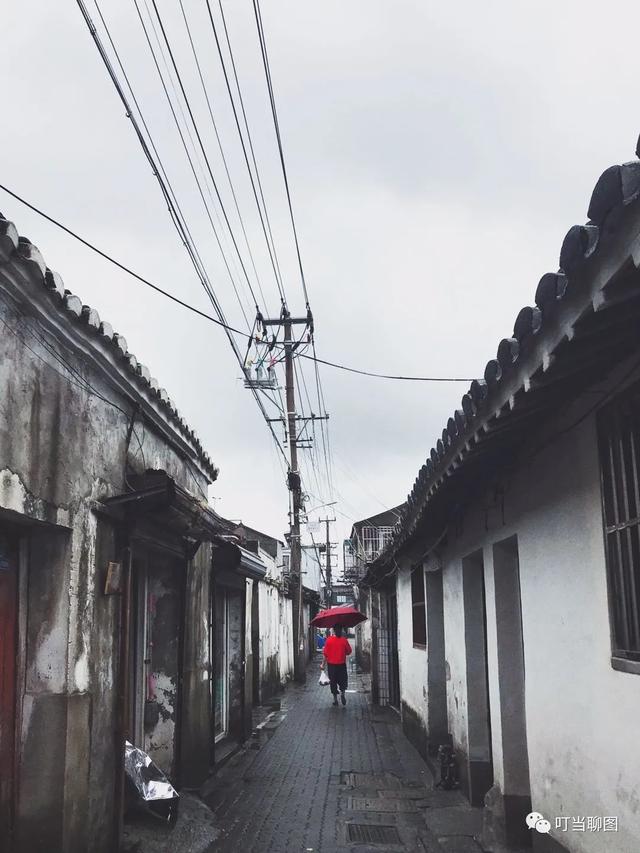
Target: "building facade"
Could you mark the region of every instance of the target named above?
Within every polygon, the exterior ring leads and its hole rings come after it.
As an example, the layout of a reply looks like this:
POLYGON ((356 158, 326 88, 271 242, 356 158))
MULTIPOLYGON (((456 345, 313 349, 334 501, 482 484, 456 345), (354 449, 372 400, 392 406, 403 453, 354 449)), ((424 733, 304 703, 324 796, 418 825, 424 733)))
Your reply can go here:
POLYGON ((160 385, 129 350, 125 339, 66 289, 60 276, 48 269, 36 247, 18 234, 12 223, 0 216, 0 632, 0 843, 3 853, 108 853, 118 849, 124 814, 124 739, 146 750, 177 787, 201 785, 215 760, 217 735, 226 724, 241 739, 246 733, 243 677, 247 585, 265 574, 261 560, 231 542, 229 526, 207 505, 207 487, 219 473, 160 385))
POLYGON ((373 621, 372 667, 377 700, 397 707, 406 732, 427 758, 442 745, 452 746, 461 787, 472 803, 484 807, 483 847, 491 852, 532 845, 538 851, 626 853, 640 848, 637 717, 640 698, 640 544, 638 522, 640 470, 640 368, 637 332, 640 308, 640 162, 608 168, 592 191, 588 225, 571 228, 562 245, 559 271, 541 277, 534 305, 519 312, 512 336, 503 340, 480 380, 475 380, 418 474, 398 531, 365 575, 373 621), (524 821, 532 811, 550 823, 548 833, 524 821))

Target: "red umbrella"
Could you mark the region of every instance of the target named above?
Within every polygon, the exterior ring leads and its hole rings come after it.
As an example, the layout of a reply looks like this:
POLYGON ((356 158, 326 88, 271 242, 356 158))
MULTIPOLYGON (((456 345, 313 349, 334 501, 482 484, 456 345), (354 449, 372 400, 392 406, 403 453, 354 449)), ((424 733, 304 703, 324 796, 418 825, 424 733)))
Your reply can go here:
POLYGON ((353 627, 361 622, 365 621, 367 617, 352 606, 339 606, 320 611, 311 621, 310 624, 315 627, 323 628, 332 627, 335 625, 341 625, 345 627, 353 627))

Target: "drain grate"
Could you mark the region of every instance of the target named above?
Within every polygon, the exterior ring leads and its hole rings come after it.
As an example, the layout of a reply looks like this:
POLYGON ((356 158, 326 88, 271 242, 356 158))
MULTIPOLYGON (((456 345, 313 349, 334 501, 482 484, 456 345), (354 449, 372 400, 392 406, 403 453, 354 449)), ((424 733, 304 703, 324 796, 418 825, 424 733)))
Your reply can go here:
POLYGON ((412 812, 415 813, 420 811, 425 808, 427 804, 424 799, 421 800, 385 797, 386 798, 370 797, 346 797, 346 809, 353 811, 364 811, 380 813, 396 813, 403 812, 408 813, 412 812))
POLYGON ((375 824, 350 824, 347 825, 348 829, 348 838, 350 842, 376 844, 400 844, 401 840, 396 827, 387 825, 375 824))

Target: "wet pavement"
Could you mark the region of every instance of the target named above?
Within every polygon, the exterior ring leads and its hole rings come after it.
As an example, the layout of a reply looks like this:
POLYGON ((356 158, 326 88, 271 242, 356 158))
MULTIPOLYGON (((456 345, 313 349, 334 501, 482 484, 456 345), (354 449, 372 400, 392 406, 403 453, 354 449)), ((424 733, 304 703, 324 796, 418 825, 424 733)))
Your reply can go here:
POLYGON ((437 789, 427 765, 402 733, 397 714, 391 709, 371 706, 368 677, 351 672, 346 707, 333 707, 328 688, 317 685, 318 664, 311 664, 306 685, 291 685, 282 696, 281 705, 262 717, 249 744, 211 778, 200 794, 213 812, 213 822, 220 833, 209 850, 250 853, 332 853, 398 851, 433 853, 481 853, 476 839, 481 827, 480 810, 471 808, 459 792, 437 789))

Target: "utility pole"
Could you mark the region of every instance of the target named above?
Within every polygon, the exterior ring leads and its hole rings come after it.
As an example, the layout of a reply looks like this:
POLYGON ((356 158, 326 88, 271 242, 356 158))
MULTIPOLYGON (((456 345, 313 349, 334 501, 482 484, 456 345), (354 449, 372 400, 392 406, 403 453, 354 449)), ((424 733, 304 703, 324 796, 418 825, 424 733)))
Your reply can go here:
POLYGON ((264 320, 264 326, 284 326, 286 420, 289 438, 290 460, 290 468, 288 476, 288 487, 291 493, 290 534, 290 568, 293 590, 293 634, 294 656, 294 676, 296 681, 303 683, 306 678, 306 662, 304 658, 303 617, 303 587, 301 569, 301 551, 300 514, 302 507, 302 497, 301 480, 298 463, 298 448, 296 420, 294 373, 293 362, 294 344, 292 329, 294 325, 309 325, 309 317, 301 318, 292 318, 288 310, 283 307, 282 316, 277 320, 264 320))
POLYGON ((327 606, 331 607, 333 603, 332 598, 332 553, 331 549, 333 544, 330 537, 330 524, 337 519, 326 517, 328 518, 318 520, 318 523, 324 523, 326 527, 326 542, 325 546, 326 550, 326 568, 325 570, 326 574, 325 578, 326 582, 326 596, 327 606))
MULTIPOLYGON (((320 415, 300 416, 296 413, 294 356, 301 339, 294 341, 293 326, 305 325, 313 336, 313 318, 309 309, 305 317, 293 318, 287 308, 283 305, 280 317, 276 319, 265 319, 258 313, 257 324, 263 327, 265 338, 265 345, 272 349, 280 328, 284 330, 285 390, 286 411, 283 417, 267 418, 269 422, 282 421, 288 436, 290 456, 288 478, 288 487, 291 494, 289 543, 290 547, 290 569, 292 593, 293 614, 294 678, 302 684, 306 678, 306 670, 303 611, 302 548, 300 528, 300 517, 303 510, 302 485, 298 459, 298 449, 311 447, 312 438, 305 434, 308 424, 317 420, 328 420, 329 414, 320 415), (271 343, 267 343, 267 327, 277 327, 271 343), (303 423, 299 430, 298 423, 303 423)), ((254 381, 248 375, 244 386, 258 389, 274 387, 272 379, 263 380, 258 377, 254 381)))

